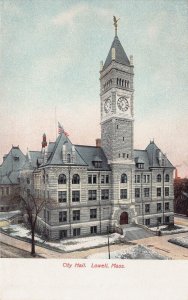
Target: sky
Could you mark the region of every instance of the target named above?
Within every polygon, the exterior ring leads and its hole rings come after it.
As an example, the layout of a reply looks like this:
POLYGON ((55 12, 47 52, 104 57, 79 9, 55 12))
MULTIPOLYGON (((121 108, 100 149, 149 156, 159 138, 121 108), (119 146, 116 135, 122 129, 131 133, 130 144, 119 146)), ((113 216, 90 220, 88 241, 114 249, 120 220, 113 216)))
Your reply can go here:
POLYGON ((68 0, 0 0, 1 10, 1 86, 0 109, 0 164, 4 154, 9 152, 12 146, 19 146, 24 154, 28 150, 40 150, 43 132, 47 134, 47 141, 55 141, 57 134, 57 122, 59 121, 67 132, 72 143, 77 144, 95 145, 95 139, 100 137, 100 90, 99 80, 100 60, 105 61, 114 37, 113 15, 119 18, 118 36, 125 51, 128 56, 133 55, 135 76, 134 81, 135 94, 134 99, 134 115, 135 119, 134 144, 134 149, 145 149, 152 139, 178 169, 179 176, 188 177, 188 55, 188 0, 94 0, 90 1, 68 0))

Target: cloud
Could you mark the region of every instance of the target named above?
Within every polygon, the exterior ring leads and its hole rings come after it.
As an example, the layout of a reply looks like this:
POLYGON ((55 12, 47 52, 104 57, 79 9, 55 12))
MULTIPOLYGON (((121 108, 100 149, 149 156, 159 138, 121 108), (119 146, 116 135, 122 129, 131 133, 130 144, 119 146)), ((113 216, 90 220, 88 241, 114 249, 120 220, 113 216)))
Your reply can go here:
POLYGON ((89 5, 80 3, 81 4, 78 4, 65 11, 64 11, 57 15, 52 19, 52 23, 57 26, 68 25, 66 26, 73 25, 74 22, 76 17, 81 15, 82 16, 87 13, 88 9, 88 6, 89 5))

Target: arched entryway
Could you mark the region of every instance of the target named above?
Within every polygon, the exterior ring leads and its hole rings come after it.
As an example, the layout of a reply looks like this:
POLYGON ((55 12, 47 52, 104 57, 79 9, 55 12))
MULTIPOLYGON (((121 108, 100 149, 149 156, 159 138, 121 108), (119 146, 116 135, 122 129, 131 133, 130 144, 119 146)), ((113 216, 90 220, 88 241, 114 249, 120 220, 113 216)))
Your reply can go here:
POLYGON ((122 214, 121 212, 120 219, 120 225, 128 224, 128 213, 127 212, 123 212, 122 214))

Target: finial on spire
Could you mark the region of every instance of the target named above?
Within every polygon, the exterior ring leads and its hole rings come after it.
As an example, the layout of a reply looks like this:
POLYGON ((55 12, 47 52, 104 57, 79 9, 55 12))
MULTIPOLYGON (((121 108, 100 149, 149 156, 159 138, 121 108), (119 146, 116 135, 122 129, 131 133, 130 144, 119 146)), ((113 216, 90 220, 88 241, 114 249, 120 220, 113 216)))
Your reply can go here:
POLYGON ((120 19, 119 17, 118 21, 114 15, 113 17, 114 24, 115 30, 115 36, 117 36, 117 23, 120 19))

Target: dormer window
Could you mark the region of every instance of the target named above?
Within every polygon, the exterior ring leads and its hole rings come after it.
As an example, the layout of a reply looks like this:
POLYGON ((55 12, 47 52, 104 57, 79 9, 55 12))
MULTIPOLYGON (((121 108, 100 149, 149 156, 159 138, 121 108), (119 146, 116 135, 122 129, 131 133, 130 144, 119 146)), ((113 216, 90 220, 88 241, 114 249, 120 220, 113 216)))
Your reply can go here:
POLYGON ((95 168, 102 168, 102 161, 93 161, 93 164, 95 168))
POLYGON ((71 154, 69 152, 67 155, 67 163, 71 163, 71 154))
POLYGON ((137 166, 138 169, 144 169, 144 163, 138 163, 137 166))
POLYGON ((14 159, 14 161, 19 161, 19 157, 15 156, 14 159))

